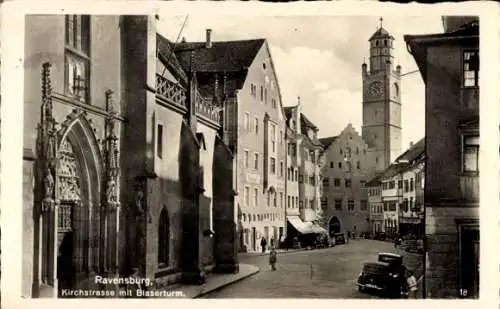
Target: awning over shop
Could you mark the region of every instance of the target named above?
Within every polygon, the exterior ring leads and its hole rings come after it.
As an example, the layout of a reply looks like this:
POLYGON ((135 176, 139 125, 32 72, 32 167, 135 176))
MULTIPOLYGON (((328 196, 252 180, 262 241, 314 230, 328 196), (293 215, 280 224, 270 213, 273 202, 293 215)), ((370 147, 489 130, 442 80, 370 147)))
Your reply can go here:
POLYGON ((299 216, 288 216, 287 219, 288 221, 299 233, 304 234, 318 234, 327 233, 327 231, 318 225, 314 223, 310 222, 305 222, 301 220, 299 216))

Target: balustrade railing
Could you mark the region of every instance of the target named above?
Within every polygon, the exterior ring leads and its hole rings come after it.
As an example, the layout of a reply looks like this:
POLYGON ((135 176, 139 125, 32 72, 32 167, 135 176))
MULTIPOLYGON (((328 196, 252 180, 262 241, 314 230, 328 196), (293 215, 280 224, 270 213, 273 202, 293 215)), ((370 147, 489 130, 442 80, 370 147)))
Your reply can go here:
POLYGON ((156 93, 160 96, 175 104, 180 105, 187 108, 186 91, 183 87, 171 81, 164 77, 159 74, 156 74, 156 93))
POLYGON ((221 122, 220 121, 220 107, 213 103, 213 99, 204 97, 197 91, 196 90, 195 101, 195 109, 196 113, 201 115, 217 123, 221 122))

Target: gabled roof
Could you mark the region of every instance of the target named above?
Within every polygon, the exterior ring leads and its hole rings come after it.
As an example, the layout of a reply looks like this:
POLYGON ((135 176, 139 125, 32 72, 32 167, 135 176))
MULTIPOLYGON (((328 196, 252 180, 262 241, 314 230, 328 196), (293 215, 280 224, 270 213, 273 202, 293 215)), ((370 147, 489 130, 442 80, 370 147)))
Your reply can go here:
POLYGON ((334 136, 330 137, 320 138, 319 141, 323 144, 325 148, 330 147, 328 146, 340 137, 338 136, 334 136))
POLYGON ((408 149, 395 160, 397 162, 406 162, 411 163, 425 153, 425 137, 421 139, 418 142, 408 149))
POLYGON ((225 41, 213 42, 211 48, 206 48, 205 42, 183 42, 175 45, 175 52, 182 66, 186 70, 193 70, 199 72, 234 72, 245 71, 250 67, 258 52, 266 41, 263 39, 255 39, 253 40, 225 41), (191 53, 193 53, 193 67, 191 67, 191 53))
MULTIPOLYGON (((301 114, 301 128, 304 130, 305 130, 307 126, 307 128, 311 128, 316 131, 319 129, 302 113, 301 114)), ((303 133, 305 133, 307 132, 303 131, 303 133)))
POLYGON ((174 55, 173 45, 170 41, 161 35, 157 33, 156 37, 157 49, 157 54, 159 58, 163 63, 166 66, 173 70, 178 77, 185 82, 187 82, 187 76, 185 72, 181 66, 175 54, 174 55))
POLYGON ((403 170, 409 166, 409 164, 405 163, 393 163, 384 171, 380 178, 381 180, 384 179, 390 178, 398 174, 403 171, 403 170))

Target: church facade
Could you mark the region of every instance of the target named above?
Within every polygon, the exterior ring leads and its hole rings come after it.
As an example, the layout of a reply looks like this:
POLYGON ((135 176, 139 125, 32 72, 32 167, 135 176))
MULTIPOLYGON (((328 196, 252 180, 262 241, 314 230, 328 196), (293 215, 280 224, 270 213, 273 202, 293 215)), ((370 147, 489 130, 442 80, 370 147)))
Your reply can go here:
POLYGON ((154 288, 175 282, 202 283, 206 273, 213 271, 233 272, 238 270, 236 251, 236 215, 233 184, 233 154, 224 141, 221 102, 201 95, 194 71, 183 71, 171 49, 171 44, 157 33, 155 17, 139 16, 32 15, 26 17, 24 129, 23 246, 23 295, 27 297, 64 297, 63 291, 84 288, 105 288, 95 281, 96 276, 121 278, 130 276, 152 280, 154 288))
POLYGON ((370 211, 368 206, 369 188, 365 185, 377 175, 385 170, 402 152, 401 91, 400 81, 401 73, 401 65, 394 66, 393 48, 394 38, 381 24, 379 28, 369 39, 369 64, 362 63, 362 87, 363 91, 362 112, 363 125, 360 135, 350 124, 337 136, 322 138, 325 149, 322 169, 323 183, 323 202, 326 206, 325 214, 327 226, 331 233, 338 232, 348 232, 356 234, 371 231, 370 211))

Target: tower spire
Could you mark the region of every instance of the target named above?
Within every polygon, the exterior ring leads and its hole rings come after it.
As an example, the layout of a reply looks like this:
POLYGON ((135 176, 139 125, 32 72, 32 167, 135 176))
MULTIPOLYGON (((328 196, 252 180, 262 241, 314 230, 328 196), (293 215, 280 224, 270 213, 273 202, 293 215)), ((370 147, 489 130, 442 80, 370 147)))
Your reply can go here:
POLYGON ((379 18, 380 24, 380 29, 382 29, 383 23, 383 18, 381 17, 379 18))

